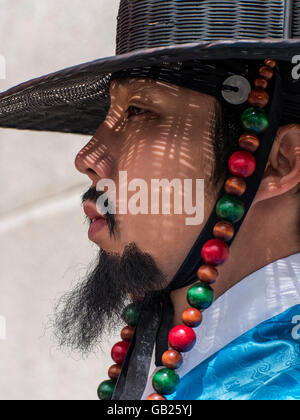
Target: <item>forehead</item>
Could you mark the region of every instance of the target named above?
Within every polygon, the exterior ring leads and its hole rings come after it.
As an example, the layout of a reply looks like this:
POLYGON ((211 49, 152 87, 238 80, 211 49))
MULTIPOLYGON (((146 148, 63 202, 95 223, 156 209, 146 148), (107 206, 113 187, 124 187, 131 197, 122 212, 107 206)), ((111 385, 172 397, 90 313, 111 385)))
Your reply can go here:
POLYGON ((148 97, 160 99, 164 98, 172 100, 186 100, 192 102, 196 101, 198 103, 203 99, 206 103, 209 97, 212 101, 214 98, 200 92, 163 81, 146 78, 127 78, 125 79, 119 79, 112 81, 110 88, 110 93, 112 97, 117 97, 121 95, 130 95, 128 96, 136 95, 142 97, 148 97))
POLYGON ((111 82, 111 90, 117 89, 121 89, 129 91, 141 91, 146 90, 146 91, 150 90, 155 91, 164 91, 175 90, 180 88, 169 83, 149 78, 126 78, 122 79, 117 79, 111 82))

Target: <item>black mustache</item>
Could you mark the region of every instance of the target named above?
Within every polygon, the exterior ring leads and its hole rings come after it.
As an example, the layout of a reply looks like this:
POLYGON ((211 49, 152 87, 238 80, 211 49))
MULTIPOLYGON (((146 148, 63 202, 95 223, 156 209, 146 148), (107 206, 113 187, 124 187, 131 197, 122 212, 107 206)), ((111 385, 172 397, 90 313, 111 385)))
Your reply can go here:
POLYGON ((99 197, 100 198, 103 193, 104 192, 98 192, 95 187, 92 187, 82 195, 82 203, 83 205, 85 201, 89 200, 96 203, 99 197))
MULTIPOLYGON (((82 204, 83 204, 88 200, 93 202, 96 203, 99 198, 105 193, 103 192, 98 192, 96 188, 92 187, 82 195, 82 204)), ((115 237, 116 233, 116 218, 114 214, 106 213, 105 215, 103 210, 103 212, 104 216, 107 222, 110 233, 110 235, 115 237)), ((106 207, 107 206, 109 205, 109 201, 107 198, 104 203, 106 207)))

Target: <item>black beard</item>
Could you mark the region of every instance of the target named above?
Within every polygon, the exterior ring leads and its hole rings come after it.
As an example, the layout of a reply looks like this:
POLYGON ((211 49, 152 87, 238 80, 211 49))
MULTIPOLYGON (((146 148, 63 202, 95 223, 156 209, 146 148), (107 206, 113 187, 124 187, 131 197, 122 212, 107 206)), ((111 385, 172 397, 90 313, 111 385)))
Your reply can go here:
POLYGON ((60 298, 55 308, 54 328, 56 337, 60 346, 65 347, 73 351, 85 354, 90 352, 101 345, 104 334, 111 333, 122 324, 121 315, 128 302, 128 298, 131 293, 135 296, 144 296, 147 292, 164 289, 167 285, 165 277, 157 267, 151 255, 141 252, 135 244, 131 244, 126 247, 122 256, 101 251, 96 266, 83 283, 78 284, 74 290, 60 298))

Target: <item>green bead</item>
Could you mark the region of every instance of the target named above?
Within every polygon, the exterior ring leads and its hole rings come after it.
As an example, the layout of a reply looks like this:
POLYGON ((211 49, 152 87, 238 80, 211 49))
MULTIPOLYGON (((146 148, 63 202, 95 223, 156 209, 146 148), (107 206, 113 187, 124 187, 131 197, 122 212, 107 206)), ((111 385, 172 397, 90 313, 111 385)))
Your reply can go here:
POLYGON ((253 107, 248 109, 243 113, 242 118, 242 123, 244 130, 249 131, 247 132, 261 133, 267 130, 269 126, 269 123, 268 118, 264 110, 263 109, 255 108, 254 109, 253 107))
POLYGON ((138 320, 140 313, 140 305, 138 305, 134 303, 132 303, 125 308, 122 315, 122 318, 129 326, 134 327, 137 325, 138 320))
POLYGON ((198 309, 199 310, 204 310, 211 306, 214 300, 214 291, 207 283, 201 282, 199 282, 195 284, 188 290, 187 299, 188 301, 191 306, 198 309))
POLYGON ((156 391, 160 394, 165 395, 169 395, 175 392, 180 381, 180 378, 178 374, 173 370, 166 368, 164 368, 155 373, 153 377, 153 386, 156 391))
POLYGON ((240 200, 240 199, 234 196, 230 195, 226 195, 221 199, 220 199, 217 205, 216 210, 217 214, 219 218, 233 223, 237 222, 241 220, 245 213, 245 208, 243 204, 240 200))
POLYGON ((116 383, 112 380, 109 380, 102 382, 98 388, 98 396, 100 400, 111 400, 112 397, 114 392, 116 383))

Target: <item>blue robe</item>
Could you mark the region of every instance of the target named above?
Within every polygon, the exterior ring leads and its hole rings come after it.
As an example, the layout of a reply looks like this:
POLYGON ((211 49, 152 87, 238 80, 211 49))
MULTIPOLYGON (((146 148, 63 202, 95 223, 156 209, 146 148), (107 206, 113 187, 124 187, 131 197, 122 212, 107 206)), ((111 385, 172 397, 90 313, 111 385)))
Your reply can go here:
POLYGON ((283 313, 260 324, 222 349, 211 357, 197 366, 183 377, 176 393, 166 398, 170 400, 300 400, 300 305, 296 305, 283 313))
MULTIPOLYGON (((181 380, 176 393, 165 397, 170 401, 181 400, 300 400, 300 254, 295 254, 272 263, 246 277, 214 302, 212 306, 205 311, 202 324, 195 329, 197 340, 193 350, 183 354, 183 364, 177 371, 181 380)), ((154 373, 162 367, 155 367, 154 361, 142 399, 146 399, 154 390, 152 383, 154 373)))

